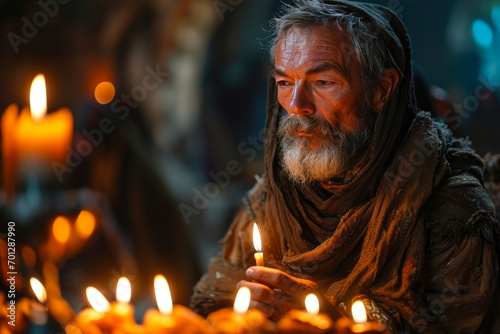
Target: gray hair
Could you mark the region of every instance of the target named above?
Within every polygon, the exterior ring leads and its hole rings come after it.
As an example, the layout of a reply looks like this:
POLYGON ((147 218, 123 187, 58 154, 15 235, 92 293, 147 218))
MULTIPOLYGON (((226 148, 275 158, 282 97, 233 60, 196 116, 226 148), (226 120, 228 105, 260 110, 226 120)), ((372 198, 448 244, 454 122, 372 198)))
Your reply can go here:
POLYGON ((292 27, 299 27, 304 28, 316 26, 325 26, 333 29, 346 30, 350 36, 352 46, 340 45, 345 55, 355 54, 360 64, 363 78, 367 92, 366 99, 370 98, 384 70, 393 67, 401 72, 384 40, 380 35, 381 28, 377 24, 362 17, 338 3, 329 3, 324 0, 295 0, 293 4, 284 6, 279 16, 271 20, 272 34, 270 44, 270 52, 271 62, 274 63, 274 56, 278 39, 292 27))

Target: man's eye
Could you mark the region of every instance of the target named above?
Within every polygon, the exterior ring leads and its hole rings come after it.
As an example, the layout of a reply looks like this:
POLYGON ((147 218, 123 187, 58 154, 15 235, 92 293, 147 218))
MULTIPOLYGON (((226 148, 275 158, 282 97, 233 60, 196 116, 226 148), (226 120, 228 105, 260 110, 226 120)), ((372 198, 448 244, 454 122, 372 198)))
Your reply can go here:
POLYGON ((290 83, 286 81, 277 81, 277 83, 276 83, 278 87, 286 87, 290 86, 290 83))
POLYGON ((317 85, 322 86, 329 86, 333 85, 333 82, 329 81, 319 80, 315 83, 317 83, 317 85))

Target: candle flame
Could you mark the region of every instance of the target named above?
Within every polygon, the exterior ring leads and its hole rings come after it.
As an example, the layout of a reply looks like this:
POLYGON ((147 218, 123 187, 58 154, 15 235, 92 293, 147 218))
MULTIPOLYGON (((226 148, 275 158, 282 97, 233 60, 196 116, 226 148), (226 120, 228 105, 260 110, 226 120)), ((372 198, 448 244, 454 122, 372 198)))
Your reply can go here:
POLYGON ((30 101, 31 115, 33 119, 37 122, 43 119, 47 111, 47 106, 46 89, 45 78, 43 74, 38 74, 34 79, 31 86, 30 95, 30 101))
POLYGON ((116 299, 121 303, 129 303, 131 298, 131 285, 129 280, 125 277, 121 277, 118 281, 116 289, 116 299))
POLYGON ((154 285, 156 298, 159 310, 162 314, 170 316, 173 308, 171 295, 168 283, 163 275, 156 275, 154 281, 154 285))
POLYGON ((254 223, 253 232, 253 241, 256 252, 262 252, 262 244, 260 235, 258 227, 256 223, 254 223))
POLYGON ((93 287, 88 287, 86 290, 87 298, 90 304, 94 310, 100 313, 102 313, 106 312, 110 310, 110 305, 106 298, 95 288, 93 287))
POLYGON ((248 287, 243 287, 238 290, 238 291, 234 304, 234 310, 237 314, 242 315, 246 313, 249 307, 250 300, 251 298, 251 293, 248 287))
POLYGON ((317 315, 319 312, 319 303, 318 299, 316 295, 311 293, 305 298, 305 304, 307 312, 312 315, 317 315))
POLYGON ((354 302, 352 306, 352 312, 353 318, 356 323, 363 323, 367 321, 367 316, 366 311, 364 305, 362 301, 358 300, 359 301, 354 302))
POLYGON ((44 304, 46 302, 47 298, 47 296, 46 291, 42 283, 37 279, 32 277, 30 280, 30 284, 36 296, 40 303, 44 304))

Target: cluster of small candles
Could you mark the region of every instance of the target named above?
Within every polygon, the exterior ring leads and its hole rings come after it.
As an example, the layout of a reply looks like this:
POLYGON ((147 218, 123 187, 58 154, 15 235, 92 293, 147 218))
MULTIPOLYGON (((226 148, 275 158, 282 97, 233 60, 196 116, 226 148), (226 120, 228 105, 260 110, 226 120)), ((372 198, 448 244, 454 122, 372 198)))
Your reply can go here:
MULTIPOLYGON (((321 313, 317 295, 309 294, 305 299, 305 310, 293 309, 276 323, 268 320, 262 312, 256 309, 249 309, 251 294, 249 288, 243 287, 238 291, 232 308, 224 308, 210 314, 206 319, 181 305, 173 304, 169 286, 165 277, 158 274, 154 280, 154 289, 158 308, 147 310, 141 324, 135 323, 134 308, 131 302, 132 288, 129 280, 125 276, 119 279, 116 288, 116 301, 110 303, 96 287, 87 287, 86 294, 90 306, 82 310, 69 322, 64 324, 66 334, 131 334, 166 333, 292 333, 384 333, 386 328, 373 321, 368 321, 364 305, 360 300, 352 305, 353 320, 344 317, 334 321, 326 313, 321 313)), ((51 306, 47 302, 47 294, 41 282, 35 278, 31 278, 30 283, 37 300, 30 301, 29 329, 31 333, 48 333, 48 316, 51 306)), ((254 229, 254 243, 256 250, 256 260, 258 265, 262 265, 263 257, 259 231, 255 224, 254 229)))
MULTIPOLYGON (((122 277, 118 282, 116 290, 116 301, 111 303, 94 287, 87 287, 86 292, 88 301, 91 307, 84 309, 75 316, 70 309, 71 321, 62 324, 67 334, 108 334, 163 333, 382 333, 386 329, 374 322, 367 321, 366 312, 363 303, 359 301, 355 302, 352 307, 353 320, 344 317, 335 322, 320 310, 318 299, 314 294, 309 294, 305 299, 305 310, 293 309, 277 323, 268 320, 264 314, 256 309, 249 309, 251 294, 250 290, 244 287, 239 290, 235 299, 233 308, 225 308, 212 313, 206 319, 181 305, 173 305, 168 283, 164 276, 158 274, 153 281, 158 309, 150 309, 145 313, 142 324, 136 324, 134 316, 134 307, 130 304, 132 289, 129 279, 122 277)), ((17 106, 11 104, 2 118, 2 143, 4 179, 9 195, 13 193, 14 166, 6 162, 18 161, 20 153, 39 151, 57 161, 63 159, 64 149, 71 143, 72 129, 72 117, 70 111, 66 109, 56 112, 42 124, 38 115, 46 113, 45 85, 43 77, 37 77, 31 87, 44 86, 38 88, 43 96, 37 98, 43 102, 40 108, 32 106, 33 118, 27 121, 28 110, 24 110, 17 121, 17 106), (58 143, 48 142, 40 143, 36 140, 29 140, 12 132, 17 127, 31 139, 33 132, 43 137, 47 134, 52 138, 57 137, 58 143), (38 114, 35 109, 41 109, 38 114), (54 151, 54 144, 58 149, 54 151)), ((42 283, 35 278, 31 278, 30 283, 37 299, 30 301, 29 321, 31 333, 48 333, 48 313, 54 313, 53 306, 47 303, 47 293, 42 283)), ((254 255, 257 266, 264 266, 262 243, 258 227, 254 223, 253 238, 255 251, 254 255)), ((60 216, 54 223, 53 232, 58 242, 67 243, 69 234, 60 231, 70 231, 69 227, 62 229, 67 225, 60 216)), ((94 228, 95 222, 92 217, 85 220, 88 231, 84 237, 88 237, 94 228)), ((92 216, 86 210, 82 213, 92 216)), ((34 92, 31 100, 36 100, 34 92)))
MULTIPOLYGON (((173 305, 167 280, 161 275, 156 275, 154 284, 158 309, 150 309, 145 313, 142 326, 134 321, 134 307, 130 304, 131 292, 131 286, 129 280, 123 276, 118 282, 116 292, 116 301, 110 303, 95 287, 87 287, 86 292, 88 301, 91 306, 80 311, 73 322, 65 326, 66 333, 71 334, 80 333, 84 334, 115 333, 129 334, 152 333, 329 333, 383 333, 385 329, 373 322, 367 322, 366 314, 363 303, 359 301, 353 304, 353 313, 354 321, 347 319, 341 319, 336 323, 325 314, 319 313, 319 303, 317 297, 313 294, 309 294, 305 300, 306 311, 300 310, 292 310, 277 323, 269 321, 262 312, 255 309, 248 309, 251 296, 250 290, 244 286, 238 291, 233 308, 227 308, 219 310, 211 314, 205 319, 182 305, 173 305)), ((31 332, 37 332, 32 329, 38 329, 40 333, 44 333, 47 322, 46 294, 42 284, 36 279, 32 277, 31 284, 39 303, 33 301, 31 307, 31 332)))

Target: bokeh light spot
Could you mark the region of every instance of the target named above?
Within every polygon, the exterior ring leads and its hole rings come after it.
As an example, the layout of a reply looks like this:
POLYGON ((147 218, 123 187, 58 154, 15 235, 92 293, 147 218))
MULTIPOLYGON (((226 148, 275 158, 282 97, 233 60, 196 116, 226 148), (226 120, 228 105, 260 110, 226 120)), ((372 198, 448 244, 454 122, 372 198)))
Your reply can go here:
POLYGON ((55 219, 55 220, 52 227, 52 231, 54 236, 56 240, 63 244, 67 242, 69 238, 70 232, 70 225, 69 220, 64 217, 60 216, 55 219))
POLYGON ((36 263, 36 254, 34 250, 30 247, 29 246, 25 246, 23 247, 22 248, 22 257, 24 261, 29 267, 33 267, 36 263))
POLYGON ((101 82, 96 86, 94 94, 97 101, 99 103, 103 105, 108 103, 112 101, 115 95, 115 88, 113 84, 109 82, 101 82))
POLYGON ((493 32, 489 24, 483 20, 479 19, 477 19, 473 22, 472 27, 472 31, 473 37, 476 43, 481 46, 484 47, 490 47, 493 41, 493 32))
POLYGON ((76 230, 79 236, 83 238, 84 239, 88 238, 92 233, 94 230, 96 221, 94 216, 91 212, 84 210, 82 210, 78 216, 76 220, 76 230))

